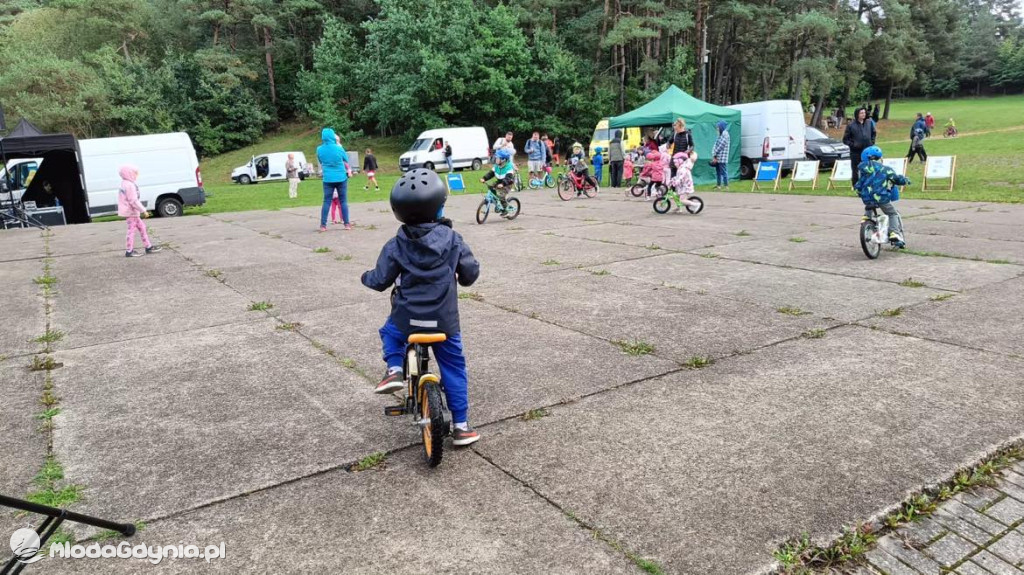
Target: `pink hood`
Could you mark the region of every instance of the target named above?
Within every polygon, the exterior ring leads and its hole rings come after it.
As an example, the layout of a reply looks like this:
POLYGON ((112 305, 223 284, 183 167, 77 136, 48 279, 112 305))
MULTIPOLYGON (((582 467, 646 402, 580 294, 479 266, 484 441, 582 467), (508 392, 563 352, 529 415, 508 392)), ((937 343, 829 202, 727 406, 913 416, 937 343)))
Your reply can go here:
POLYGON ((138 170, 137 166, 131 165, 124 165, 119 168, 119 174, 122 179, 135 183, 138 170))

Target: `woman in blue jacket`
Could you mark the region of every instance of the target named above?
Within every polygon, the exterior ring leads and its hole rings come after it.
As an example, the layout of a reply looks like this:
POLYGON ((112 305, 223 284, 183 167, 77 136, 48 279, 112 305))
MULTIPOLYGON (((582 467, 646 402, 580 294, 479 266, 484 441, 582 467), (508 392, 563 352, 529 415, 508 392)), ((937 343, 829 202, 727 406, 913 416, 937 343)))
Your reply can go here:
POLYGON ((323 186, 324 196, 321 213, 321 222, 320 231, 327 231, 326 225, 328 214, 334 193, 337 192, 341 208, 345 230, 351 230, 347 200, 347 189, 348 177, 347 164, 349 160, 347 153, 340 144, 334 130, 330 128, 323 128, 322 133, 322 143, 317 149, 317 156, 323 170, 323 186))

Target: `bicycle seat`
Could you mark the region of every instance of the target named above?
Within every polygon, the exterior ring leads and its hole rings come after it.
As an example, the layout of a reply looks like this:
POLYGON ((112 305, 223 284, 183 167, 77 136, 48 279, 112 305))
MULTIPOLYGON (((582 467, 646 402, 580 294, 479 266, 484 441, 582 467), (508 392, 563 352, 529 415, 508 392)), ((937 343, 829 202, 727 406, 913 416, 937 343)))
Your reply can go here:
POLYGON ((413 334, 410 334, 408 338, 408 343, 413 344, 426 344, 437 343, 446 341, 447 337, 445 333, 417 333, 413 334))

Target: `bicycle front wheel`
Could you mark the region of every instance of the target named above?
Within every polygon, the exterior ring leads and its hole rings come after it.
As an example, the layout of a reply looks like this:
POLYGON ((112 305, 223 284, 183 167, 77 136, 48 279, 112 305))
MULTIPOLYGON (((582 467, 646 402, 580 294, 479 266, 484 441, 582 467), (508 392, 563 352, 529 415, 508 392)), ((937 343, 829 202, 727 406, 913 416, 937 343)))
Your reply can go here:
POLYGON ((660 214, 664 214, 668 212, 671 207, 671 202, 668 198, 663 196, 656 199, 653 203, 653 208, 656 213, 660 214))
POLYGON ((476 212, 476 220, 478 224, 483 224, 486 220, 489 214, 490 208, 490 204, 485 200, 480 203, 480 204, 476 212))
POLYGON ((441 463, 443 455, 444 438, 446 434, 440 386, 434 382, 427 382, 421 386, 421 415, 422 437, 425 456, 430 467, 435 467, 441 463))
POLYGON ((869 220, 861 223, 860 230, 860 241, 862 249, 866 256, 870 259, 878 259, 881 249, 881 245, 873 241, 873 237, 876 231, 876 227, 875 222, 869 220))
POLYGON ((509 197, 507 200, 507 205, 506 210, 504 216, 509 220, 513 220, 519 215, 521 208, 520 199, 513 197, 509 197))
POLYGON ((563 179, 558 188, 558 196, 564 201, 570 201, 575 195, 575 189, 571 180, 567 177, 563 179))

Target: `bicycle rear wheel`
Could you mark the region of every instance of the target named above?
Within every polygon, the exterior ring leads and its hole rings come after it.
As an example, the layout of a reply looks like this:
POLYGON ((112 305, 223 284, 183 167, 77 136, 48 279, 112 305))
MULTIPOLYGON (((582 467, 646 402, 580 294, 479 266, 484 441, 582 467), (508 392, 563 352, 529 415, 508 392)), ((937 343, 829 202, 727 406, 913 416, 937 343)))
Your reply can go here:
POLYGON ((547 173, 544 179, 544 185, 548 188, 554 188, 556 184, 553 176, 549 173, 547 173))
POLYGON ((585 182, 585 184, 582 190, 583 194, 588 198, 592 198, 597 196, 599 192, 599 185, 596 183, 591 183, 589 184, 585 182))
POLYGON ((428 381, 421 386, 421 397, 420 401, 422 428, 422 437, 425 456, 430 467, 435 467, 440 464, 443 456, 444 437, 447 433, 445 426, 443 411, 443 406, 440 387, 436 382, 428 381))
POLYGON ((643 184, 636 184, 629 188, 629 193, 634 197, 638 198, 643 196, 646 192, 647 185, 643 184))
POLYGON ((866 256, 870 259, 878 259, 881 249, 881 245, 873 241, 873 237, 876 231, 876 226, 874 221, 869 220, 861 223, 860 230, 860 241, 862 249, 866 256))
POLYGON ((513 197, 508 197, 507 200, 507 207, 504 216, 509 220, 513 220, 519 215, 521 208, 520 199, 513 197))
POLYGON ((698 205, 694 207, 695 206, 687 205, 685 206, 687 211, 692 214, 697 214, 701 212, 704 206, 704 202, 700 197, 696 196, 690 196, 687 200, 693 201, 698 203, 698 205))

